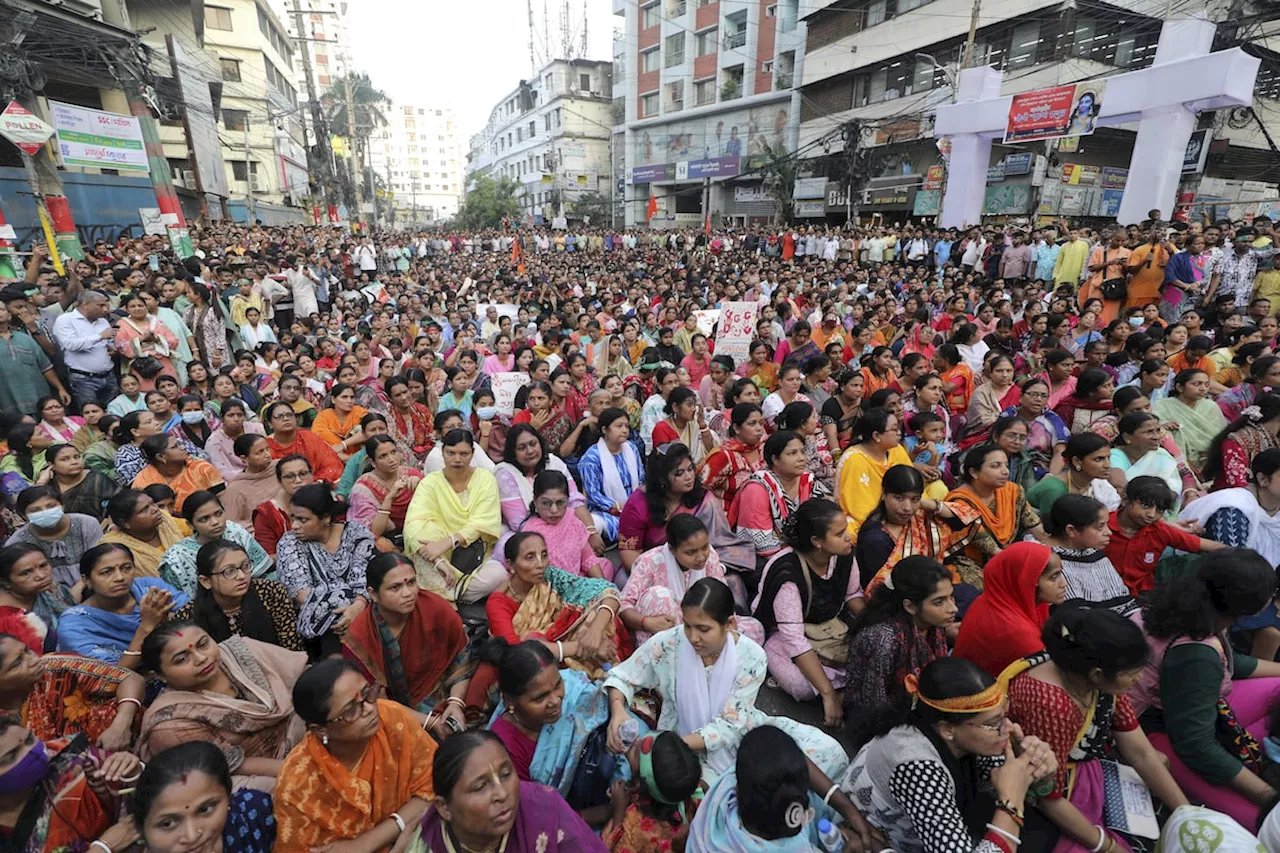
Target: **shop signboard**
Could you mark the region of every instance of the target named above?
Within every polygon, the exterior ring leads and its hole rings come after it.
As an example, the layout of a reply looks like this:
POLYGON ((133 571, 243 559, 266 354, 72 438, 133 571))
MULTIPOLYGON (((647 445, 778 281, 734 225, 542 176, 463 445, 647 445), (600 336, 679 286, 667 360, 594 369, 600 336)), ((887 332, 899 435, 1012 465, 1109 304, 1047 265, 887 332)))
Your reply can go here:
POLYGON ((1033 155, 1030 151, 1021 153, 1009 154, 1004 158, 1004 172, 1005 176, 1023 175, 1031 173, 1033 161, 1033 155))

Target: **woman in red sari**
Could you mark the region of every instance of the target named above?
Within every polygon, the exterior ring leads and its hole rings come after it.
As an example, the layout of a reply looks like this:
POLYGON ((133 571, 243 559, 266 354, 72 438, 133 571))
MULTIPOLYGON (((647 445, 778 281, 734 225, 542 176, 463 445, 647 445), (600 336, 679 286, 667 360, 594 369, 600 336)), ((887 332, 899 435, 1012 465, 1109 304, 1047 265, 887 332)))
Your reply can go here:
POLYGON ((372 558, 366 570, 367 593, 371 604, 354 621, 343 638, 343 654, 369 679, 383 686, 387 697, 413 710, 423 723, 443 739, 453 732, 447 719, 465 727, 468 689, 476 668, 461 618, 451 604, 436 594, 418 587, 414 564, 400 553, 385 553, 372 558))
POLYGON ((547 446, 554 450, 560 447, 573 430, 574 420, 566 410, 566 398, 572 385, 567 372, 557 370, 551 383, 537 381, 529 382, 525 408, 517 412, 511 424, 528 423, 543 436, 547 446))
POLYGON ((730 418, 729 437, 718 447, 711 451, 701 463, 701 476, 705 486, 722 500, 726 506, 731 505, 738 490, 754 472, 764 466, 761 452, 766 432, 761 406, 753 403, 740 403, 734 406, 730 418))
POLYGON ((590 395, 596 388, 596 381, 588 372, 588 363, 584 354, 574 351, 566 357, 563 368, 568 374, 570 382, 564 402, 565 407, 574 423, 581 420, 586 412, 590 395))
POLYGON ((1078 377, 1076 386, 1069 395, 1062 400, 1054 410, 1070 433, 1082 432, 1088 429, 1093 422, 1104 417, 1113 410, 1112 397, 1115 390, 1115 383, 1111 376, 1104 371, 1097 369, 1087 369, 1078 377))
POLYGON ((415 490, 423 475, 420 470, 405 465, 398 443, 388 435, 374 435, 367 440, 364 446, 368 459, 372 461, 372 470, 358 478, 349 496, 347 520, 361 524, 369 528, 376 538, 379 551, 393 551, 403 547, 403 532, 406 513, 415 490))
POLYGON ((415 402, 408 382, 402 377, 393 377, 385 382, 385 390, 391 404, 388 408, 388 432, 400 448, 405 462, 420 468, 434 445, 432 413, 424 404, 415 402))

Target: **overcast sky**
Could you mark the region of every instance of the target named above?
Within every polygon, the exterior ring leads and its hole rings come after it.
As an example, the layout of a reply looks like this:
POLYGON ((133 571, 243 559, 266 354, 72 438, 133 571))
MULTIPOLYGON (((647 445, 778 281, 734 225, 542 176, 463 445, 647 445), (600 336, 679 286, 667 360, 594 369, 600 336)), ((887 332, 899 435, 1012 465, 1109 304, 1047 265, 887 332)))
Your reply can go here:
MULTIPOLYGON (((397 102, 422 107, 454 107, 461 127, 460 141, 465 151, 471 135, 481 130, 497 100, 531 76, 528 42, 528 5, 523 0, 351 0, 349 17, 355 69, 368 72, 374 83, 397 102)), ((612 48, 612 31, 623 19, 612 15, 612 0, 587 0, 589 59, 609 60, 612 48)), ((544 2, 556 46, 559 42, 562 0, 533 0, 536 27, 542 29, 544 2)), ((571 29, 577 34, 575 44, 580 44, 584 0, 570 0, 571 29)))

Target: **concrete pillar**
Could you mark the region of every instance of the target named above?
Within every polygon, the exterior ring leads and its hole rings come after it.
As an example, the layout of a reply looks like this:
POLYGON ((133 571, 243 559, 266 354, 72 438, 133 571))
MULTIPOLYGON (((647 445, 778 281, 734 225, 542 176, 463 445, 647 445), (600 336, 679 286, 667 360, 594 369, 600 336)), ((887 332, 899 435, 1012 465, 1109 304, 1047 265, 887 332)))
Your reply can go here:
MULTIPOLYGON (((966 132, 953 135, 940 225, 948 228, 970 226, 980 222, 984 202, 987 170, 990 160, 992 137, 988 133, 966 132)), ((960 70, 957 86, 957 106, 964 110, 964 105, 999 99, 1003 75, 994 68, 985 66, 960 70)))

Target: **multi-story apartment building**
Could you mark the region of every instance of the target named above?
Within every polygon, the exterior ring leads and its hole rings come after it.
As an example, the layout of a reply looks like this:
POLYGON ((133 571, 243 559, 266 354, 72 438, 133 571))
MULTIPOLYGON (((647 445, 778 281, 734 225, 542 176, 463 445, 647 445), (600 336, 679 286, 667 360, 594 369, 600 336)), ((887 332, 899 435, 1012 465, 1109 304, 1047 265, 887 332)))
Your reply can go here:
POLYGON ((618 85, 625 94, 617 118, 625 143, 625 172, 620 176, 626 195, 625 224, 643 223, 650 197, 656 198, 659 214, 648 224, 656 228, 702 222, 705 216, 756 217, 772 215, 773 205, 761 188, 760 164, 796 148, 799 100, 794 88, 804 68, 805 25, 796 0, 614 0, 614 12, 626 20, 621 39, 615 41, 614 57, 626 57, 618 85))
MULTIPOLYGON (((970 0, 817 0, 806 5, 807 38, 801 88, 800 145, 811 159, 801 171, 830 179, 807 214, 841 223, 850 212, 865 222, 876 217, 888 224, 912 217, 936 215, 940 209, 945 162, 933 132, 933 113, 938 105, 955 100, 955 76, 964 60, 972 7, 970 0), (850 202, 844 176, 844 127, 857 120, 861 147, 869 180, 850 202)), ((1104 100, 1106 77, 1151 66, 1166 14, 1173 8, 1175 18, 1187 14, 1187 7, 1150 0, 1066 0, 1003 0, 982 4, 976 32, 973 65, 989 65, 1003 72, 1002 95, 1073 83, 1093 82, 1104 100)), ((1136 136, 1137 121, 1099 129, 1076 144, 1031 143, 993 146, 983 215, 1107 220, 1117 215, 1136 136)), ((1200 182, 1225 203, 1238 200, 1240 182, 1260 177, 1256 150, 1268 147, 1256 124, 1226 111, 1201 113, 1198 126, 1207 133, 1211 150, 1207 165, 1187 170, 1179 203, 1205 196, 1200 182)), ((1275 110, 1277 64, 1264 57, 1255 98, 1265 121, 1275 110)), ((1227 3, 1212 3, 1226 15, 1227 3)))
POLYGON ((389 193, 384 196, 384 210, 395 210, 396 225, 401 226, 411 223, 425 224, 447 220, 456 214, 463 189, 463 171, 464 159, 458 125, 453 109, 395 104, 385 111, 389 124, 378 131, 371 143, 371 153, 374 170, 389 193))
MULTIPOLYGON (((308 39, 313 76, 318 93, 322 93, 341 77, 342 57, 352 54, 348 20, 350 0, 272 0, 273 7, 278 17, 295 37, 308 39), (302 30, 298 25, 300 18, 302 23, 302 30)), ((305 75, 300 63, 296 63, 295 87, 299 93, 305 92, 305 75)))
MULTIPOLYGON (((310 192, 301 103, 295 81, 295 51, 287 30, 265 0, 213 0, 200 4, 169 0, 127 0, 130 20, 160 57, 168 57, 165 36, 172 36, 184 58, 185 69, 194 79, 180 81, 186 90, 197 89, 201 78, 213 95, 207 104, 196 103, 183 109, 195 109, 215 130, 234 216, 249 215, 269 223, 299 221, 310 192)), ((193 189, 195 185, 188 171, 205 167, 191 162, 182 114, 167 116, 161 122, 161 140, 175 175, 193 189)), ((202 175, 204 188, 219 182, 211 175, 202 175)), ((197 148, 204 143, 193 130, 191 143, 197 148)))
POLYGON ((613 171, 611 158, 613 75, 611 62, 577 59, 555 60, 544 66, 535 78, 524 81, 496 104, 484 129, 471 137, 466 169, 468 177, 481 173, 508 178, 520 184, 520 203, 529 222, 550 222, 563 213, 569 218, 575 217, 574 202, 593 192, 610 197, 613 171))

